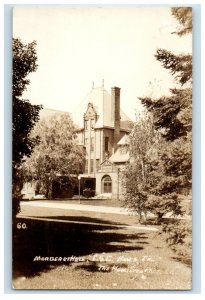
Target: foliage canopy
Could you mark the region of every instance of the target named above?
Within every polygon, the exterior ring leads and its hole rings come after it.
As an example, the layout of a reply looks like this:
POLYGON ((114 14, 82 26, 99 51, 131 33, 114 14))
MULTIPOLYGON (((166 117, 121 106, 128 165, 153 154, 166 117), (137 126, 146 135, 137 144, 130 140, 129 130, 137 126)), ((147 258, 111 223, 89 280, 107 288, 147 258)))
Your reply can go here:
MULTIPOLYGON (((138 198, 143 194, 143 208, 153 212, 157 215, 159 220, 166 212, 171 212, 175 214, 183 214, 184 210, 181 200, 191 194, 192 172, 192 146, 191 142, 192 138, 192 56, 189 54, 174 54, 164 49, 157 49, 155 57, 174 77, 177 87, 170 89, 171 95, 154 99, 150 97, 139 98, 149 113, 152 117, 152 125, 156 132, 152 137, 156 139, 149 139, 151 130, 145 131, 148 127, 147 124, 151 119, 145 121, 141 127, 135 126, 131 135, 131 159, 128 167, 127 186, 130 182, 130 185, 135 192, 128 190, 129 199, 133 198, 136 192, 138 198), (142 139, 143 151, 143 159, 139 154, 139 148, 132 151, 133 143, 140 144, 142 139), (141 175, 141 168, 137 166, 143 163, 146 174, 145 179, 141 175), (152 152, 146 150, 150 148, 152 152), (147 136, 143 139, 142 135, 147 136)), ((191 32, 192 27, 191 12, 191 8, 180 8, 172 8, 171 13, 176 17, 180 24, 180 30, 176 33, 181 36, 184 34, 191 32)), ((137 203, 138 200, 132 200, 137 203)))
POLYGON ((58 113, 49 117, 42 119, 36 126, 32 132, 31 137, 40 140, 39 144, 37 144, 31 156, 26 161, 24 165, 24 173, 28 179, 33 179, 37 180, 41 186, 42 193, 44 193, 48 198, 52 198, 52 181, 57 179, 59 175, 69 176, 82 173, 84 169, 85 161, 85 153, 84 148, 77 143, 76 129, 70 116, 66 113, 58 114, 58 113))
POLYGON ((30 133, 35 124, 39 119, 39 112, 42 106, 38 105, 33 105, 26 99, 22 99, 23 93, 26 89, 30 82, 27 77, 31 72, 35 72, 37 68, 36 42, 25 44, 19 39, 14 38, 12 46, 13 54, 12 95, 12 130, 13 140, 12 163, 13 189, 12 190, 13 198, 20 198, 20 191, 23 185, 21 167, 26 157, 29 157, 38 141, 38 139, 30 137, 30 133))

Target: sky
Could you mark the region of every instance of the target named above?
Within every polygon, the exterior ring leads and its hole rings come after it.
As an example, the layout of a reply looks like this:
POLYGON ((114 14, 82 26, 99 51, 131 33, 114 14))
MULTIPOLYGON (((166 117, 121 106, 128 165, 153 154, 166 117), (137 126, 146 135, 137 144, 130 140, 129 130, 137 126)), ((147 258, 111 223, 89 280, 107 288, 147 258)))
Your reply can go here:
POLYGON ((174 87, 173 77, 161 65, 154 56, 158 47, 177 53, 190 53, 192 49, 192 40, 190 35, 180 37, 170 33, 175 31, 178 24, 175 18, 171 15, 169 7, 107 7, 99 6, 91 7, 47 6, 37 5, 35 6, 17 6, 13 11, 13 37, 20 38, 25 44, 36 39, 37 43, 38 68, 36 72, 29 75, 30 84, 23 96, 24 99, 29 99, 32 104, 43 104, 44 107, 71 112, 75 111, 92 88, 93 81, 96 87, 101 85, 103 79, 105 88, 110 92, 112 86, 117 86, 121 88, 121 108, 131 119, 135 120, 135 114, 142 110, 138 97, 149 96, 156 97, 168 94, 170 87, 174 87))

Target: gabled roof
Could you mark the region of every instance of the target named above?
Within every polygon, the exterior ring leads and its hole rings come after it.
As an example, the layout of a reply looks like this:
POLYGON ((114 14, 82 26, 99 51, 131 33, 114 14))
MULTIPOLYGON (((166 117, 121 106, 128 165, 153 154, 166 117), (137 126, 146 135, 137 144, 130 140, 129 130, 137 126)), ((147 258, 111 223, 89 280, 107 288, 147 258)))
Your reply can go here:
POLYGON ((118 147, 114 154, 109 158, 110 161, 114 163, 124 163, 128 161, 130 157, 129 155, 129 151, 126 152, 128 153, 122 153, 121 149, 125 147, 122 146, 126 146, 126 149, 129 144, 129 135, 125 134, 120 140, 117 144, 118 144, 118 147))
MULTIPOLYGON (((80 128, 84 128, 84 113, 86 112, 88 105, 88 103, 92 103, 94 107, 97 114, 97 121, 95 125, 95 128, 99 128, 106 127, 114 128, 114 121, 112 121, 111 114, 112 111, 111 106, 111 96, 108 92, 104 87, 105 86, 99 86, 101 87, 96 87, 92 89, 81 103, 75 110, 72 114, 73 119, 75 124, 80 128)), ((130 118, 121 110, 120 109, 121 123, 121 129, 125 129, 125 130, 129 129, 130 122, 132 122, 130 118)))
POLYGON ((129 153, 123 154, 120 153, 119 148, 109 159, 111 162, 116 163, 124 163, 128 161, 130 157, 129 158, 129 153))
POLYGON ((126 133, 119 141, 117 144, 120 145, 129 145, 129 137, 126 133))
POLYGON ((113 163, 107 158, 99 165, 113 165, 113 163))

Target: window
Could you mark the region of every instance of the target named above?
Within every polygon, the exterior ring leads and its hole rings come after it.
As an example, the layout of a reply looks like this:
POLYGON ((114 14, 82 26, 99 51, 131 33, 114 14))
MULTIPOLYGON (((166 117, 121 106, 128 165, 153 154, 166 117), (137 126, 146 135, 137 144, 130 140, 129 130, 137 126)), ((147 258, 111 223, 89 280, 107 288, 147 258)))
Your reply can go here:
POLYGON ((91 129, 94 129, 95 121, 94 119, 91 119, 91 129))
POLYGON ((90 161, 90 173, 93 173, 94 171, 94 160, 92 158, 90 161))
POLYGON ((102 189, 103 193, 112 193, 112 180, 110 176, 108 175, 107 175, 103 177, 102 182, 102 189))
POLYGON ((94 151, 94 137, 92 137, 91 140, 91 151, 94 151))
POLYGON ((105 137, 105 152, 108 152, 109 142, 109 137, 105 137))
POLYGON ((96 169, 97 171, 100 170, 100 160, 98 159, 96 159, 96 169))
POLYGON ((88 145, 88 138, 85 138, 85 145, 88 145))
POLYGON ((88 120, 85 120, 85 130, 88 130, 88 120))
POLYGON ((88 160, 86 158, 85 167, 85 173, 88 173, 88 160))

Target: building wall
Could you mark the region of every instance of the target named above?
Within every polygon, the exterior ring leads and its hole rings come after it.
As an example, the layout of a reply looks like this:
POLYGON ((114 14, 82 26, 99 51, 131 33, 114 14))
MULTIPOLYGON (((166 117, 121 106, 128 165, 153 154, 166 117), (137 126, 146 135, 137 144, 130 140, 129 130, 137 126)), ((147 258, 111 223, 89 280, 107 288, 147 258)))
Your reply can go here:
POLYGON ((112 180, 112 193, 113 197, 119 197, 120 190, 119 181, 119 175, 118 168, 113 168, 112 172, 105 173, 101 164, 112 156, 117 149, 119 140, 126 134, 127 134, 129 130, 124 130, 120 128, 121 121, 120 108, 120 88, 114 86, 111 90, 111 97, 105 101, 104 92, 104 88, 102 89, 103 93, 99 93, 95 94, 96 90, 93 90, 89 97, 88 102, 83 115, 82 115, 84 127, 78 134, 78 139, 86 148, 86 162, 87 160, 85 175, 96 178, 96 194, 100 194, 103 193, 102 186, 102 180, 105 175, 109 175, 112 180), (92 94, 98 97, 97 99, 91 98, 92 94))
MULTIPOLYGON (((85 135, 84 136, 84 145, 86 148, 86 150, 87 170, 84 172, 87 174, 92 174, 92 175, 96 173, 98 167, 103 160, 104 157, 103 152, 103 129, 98 129, 94 130, 84 130, 82 134, 85 135)), ((81 139, 80 134, 81 136, 81 133, 79 133, 79 140, 81 139)))
POLYGON ((114 122, 114 150, 118 149, 117 148, 117 142, 119 141, 120 137, 120 88, 116 87, 112 87, 111 90, 111 117, 114 122))
POLYGON ((100 160, 100 164, 102 162, 102 158, 101 160, 103 150, 102 139, 103 133, 102 129, 95 129, 95 158, 100 160))
POLYGON ((112 172, 100 172, 96 173, 96 194, 102 194, 103 192, 103 181, 102 181, 104 177, 105 176, 107 175, 111 177, 112 181, 112 196, 113 198, 117 198, 119 193, 118 176, 118 172, 114 171, 112 172))
MULTIPOLYGON (((95 129, 93 130, 89 128, 88 130, 84 130, 80 132, 78 132, 78 139, 79 143, 83 143, 81 142, 84 141, 84 145, 86 148, 86 158, 88 162, 88 174, 94 174, 97 172, 99 164, 103 162, 106 158, 108 158, 114 153, 114 149, 116 142, 114 139, 114 129, 104 128, 95 129), (91 159, 93 162, 93 172, 91 169, 91 159), (106 139, 108 139, 108 144, 106 147, 106 139)), ((120 132, 119 140, 120 139, 126 132, 120 132)))
POLYGON ((107 156, 107 154, 109 158, 113 153, 114 149, 114 130, 112 129, 104 128, 103 131, 103 144, 101 146, 102 151, 101 149, 102 154, 101 158, 101 162, 103 162, 107 156), (105 149, 106 143, 106 139, 107 137, 109 141, 108 142, 108 149, 105 149))

